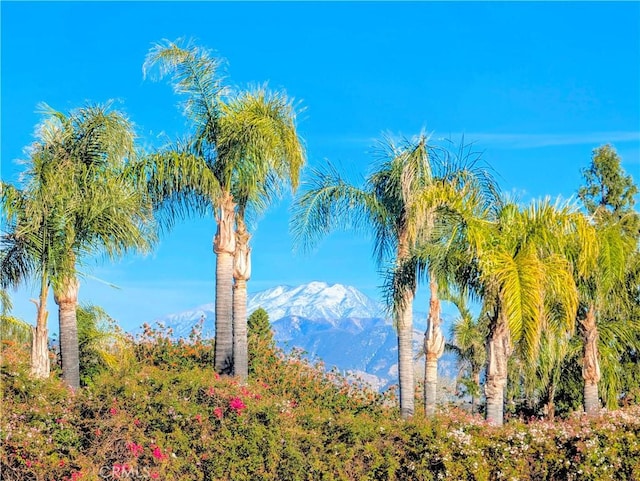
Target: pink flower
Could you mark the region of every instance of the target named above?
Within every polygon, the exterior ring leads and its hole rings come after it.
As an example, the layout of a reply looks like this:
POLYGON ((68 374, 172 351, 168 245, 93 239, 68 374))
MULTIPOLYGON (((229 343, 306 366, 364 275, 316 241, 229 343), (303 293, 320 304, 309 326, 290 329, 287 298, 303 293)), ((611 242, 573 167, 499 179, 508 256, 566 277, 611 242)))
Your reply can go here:
POLYGON ((220 407, 216 407, 213 411, 214 416, 219 419, 222 419, 223 417, 223 412, 221 408, 220 407))
POLYGON ((130 452, 136 457, 143 453, 144 449, 141 445, 137 444, 134 442, 130 442, 126 444, 130 452))
POLYGON ((241 389, 241 395, 245 397, 250 397, 251 395, 250 391, 244 386, 242 386, 241 389))
POLYGON ((133 422, 135 426, 139 427, 141 424, 140 420, 136 418, 133 422))
POLYGON ((32 466, 32 462, 30 460, 26 460, 25 463, 28 468, 30 468, 32 466))
POLYGON ((76 471, 71 474, 71 481, 75 481, 81 478, 83 475, 81 471, 76 471))
POLYGON ((237 412, 239 414, 241 413, 243 409, 246 409, 246 406, 242 400, 238 397, 233 397, 235 398, 232 398, 229 404, 230 408, 237 412))
POLYGON ((167 458, 168 457, 166 454, 162 453, 161 449, 157 446, 153 446, 152 454, 154 457, 155 458, 159 460, 163 460, 167 458))
POLYGON ((110 414, 112 415, 116 415, 118 411, 117 408, 113 407, 111 407, 109 411, 110 414))
POLYGON ((196 414, 194 417, 197 422, 201 423, 202 421, 202 416, 200 414, 196 414))
POLYGON ((213 397, 215 395, 215 391, 213 387, 214 386, 212 386, 207 389, 207 394, 209 397, 213 397))
POLYGON ((102 432, 99 428, 94 431, 94 432, 97 437, 101 436, 102 434, 102 432))
POLYGON ((149 476, 153 479, 157 479, 159 478, 159 474, 157 472, 153 471, 152 470, 149 474, 149 476))

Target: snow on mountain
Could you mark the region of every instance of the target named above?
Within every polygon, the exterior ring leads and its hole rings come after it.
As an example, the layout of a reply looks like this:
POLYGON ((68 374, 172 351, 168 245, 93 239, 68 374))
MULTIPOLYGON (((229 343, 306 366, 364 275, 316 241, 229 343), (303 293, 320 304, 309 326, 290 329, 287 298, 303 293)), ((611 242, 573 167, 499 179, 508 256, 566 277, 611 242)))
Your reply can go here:
MULTIPOLYGON (((322 359, 328 369, 335 367, 348 374, 366 379, 376 388, 383 388, 397 382, 397 349, 396 332, 390 320, 385 317, 382 306, 353 287, 336 284, 332 285, 322 282, 313 282, 296 287, 279 286, 248 296, 248 313, 262 307, 269 315, 277 344, 285 350, 296 348, 302 349, 310 359, 322 359)), ((191 310, 166 316, 158 321, 173 329, 174 337, 187 337, 193 327, 200 319, 204 318, 204 336, 213 336, 215 313, 214 304, 207 304, 191 310)), ((413 351, 418 354, 422 347, 425 315, 415 313, 413 351)), ((442 362, 441 375, 450 375, 452 362, 442 362)), ((448 334, 451 316, 443 314, 443 331, 448 334)), ((417 362, 418 372, 422 362, 417 362)))
POLYGON ((297 316, 309 319, 341 319, 347 317, 364 318, 383 317, 383 309, 380 305, 354 288, 337 284, 331 286, 323 282, 313 282, 296 287, 281 286, 261 292, 249 297, 248 304, 248 311, 251 312, 259 307, 265 309, 273 321, 288 316, 297 316))

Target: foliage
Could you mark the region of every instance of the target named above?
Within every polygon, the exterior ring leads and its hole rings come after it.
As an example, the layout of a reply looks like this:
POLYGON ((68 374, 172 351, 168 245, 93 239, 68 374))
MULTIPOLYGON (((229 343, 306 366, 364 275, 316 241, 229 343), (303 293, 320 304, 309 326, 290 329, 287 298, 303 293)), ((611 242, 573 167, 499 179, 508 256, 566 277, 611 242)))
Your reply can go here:
POLYGON ((0 339, 5 340, 10 340, 29 346, 31 345, 32 333, 31 325, 25 322, 20 319, 10 315, 0 314, 0 339))
POLYGON ((92 385, 74 394, 58 379, 34 380, 28 378, 28 367, 18 345, 3 345, 2 360, 3 417, 0 421, 0 467, 5 480, 99 480, 103 479, 264 480, 352 479, 419 480, 455 479, 478 480, 592 480, 607 479, 632 480, 640 477, 640 408, 636 406, 590 418, 576 415, 562 422, 512 420, 502 428, 490 427, 481 418, 453 409, 428 419, 418 415, 409 421, 398 420, 397 411, 379 400, 373 401, 355 387, 344 388, 337 379, 295 357, 277 356, 261 373, 270 377, 239 385, 231 378, 218 376, 211 367, 197 366, 189 346, 171 347, 157 331, 146 336, 146 342, 162 337, 152 357, 139 359, 130 370, 98 373, 92 385), (156 361, 160 358, 178 360, 182 355, 192 367, 176 368, 156 361), (166 348, 172 352, 163 356, 159 351, 166 348))
POLYGON ((128 353, 125 336, 116 323, 102 308, 94 305, 84 305, 76 308, 78 329, 80 377, 82 385, 86 386, 92 383, 94 378, 101 372, 114 368, 125 359, 128 353))

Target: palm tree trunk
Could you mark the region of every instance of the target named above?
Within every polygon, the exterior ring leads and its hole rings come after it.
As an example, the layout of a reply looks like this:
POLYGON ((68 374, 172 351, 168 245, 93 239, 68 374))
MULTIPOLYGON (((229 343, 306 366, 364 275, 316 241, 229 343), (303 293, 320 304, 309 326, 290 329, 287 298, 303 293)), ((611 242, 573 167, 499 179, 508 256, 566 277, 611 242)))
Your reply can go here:
POLYGON ((46 305, 44 308, 41 303, 36 303, 37 307, 37 321, 35 327, 31 326, 32 332, 31 361, 31 375, 35 378, 48 378, 50 373, 50 363, 48 345, 48 337, 47 320, 48 314, 46 310, 46 305))
POLYGON ((214 367, 217 372, 223 374, 233 374, 233 329, 232 325, 233 269, 233 261, 235 249, 234 221, 235 213, 235 204, 231 195, 227 192, 222 199, 219 213, 216 217, 217 225, 217 232, 214 239, 214 252, 216 256, 216 285, 215 308, 215 332, 214 367))
POLYGON ((437 289, 437 281, 431 276, 429 281, 430 291, 430 306, 426 331, 424 339, 425 361, 424 396, 425 414, 428 416, 435 414, 437 399, 437 373, 438 361, 444 352, 445 340, 440 327, 441 320, 440 317, 441 309, 437 289))
POLYGON ((62 365, 62 373, 64 382, 73 389, 77 389, 80 387, 78 331, 76 315, 77 302, 79 287, 79 283, 75 277, 68 277, 62 281, 58 289, 54 289, 54 299, 59 308, 59 328, 60 350, 62 365))
POLYGON ((504 398, 507 379, 507 363, 512 351, 508 326, 506 317, 499 308, 499 310, 497 322, 489 340, 488 347, 488 354, 487 377, 485 385, 485 392, 487 405, 486 410, 486 419, 491 423, 499 426, 503 425, 504 419, 504 398))
POLYGON ((36 305, 37 311, 36 326, 32 328, 31 365, 31 375, 35 378, 48 378, 50 374, 50 362, 48 346, 48 334, 47 323, 48 313, 46 309, 47 300, 48 286, 46 274, 44 274, 41 279, 40 293, 38 301, 32 299, 31 301, 36 305))
MULTIPOLYGON (((396 318, 398 349, 398 370, 400 411, 402 419, 408 419, 414 415, 415 391, 413 353, 413 327, 412 308, 415 295, 415 286, 406 284, 406 279, 403 285, 397 286, 400 302, 396 309, 396 318)), ((408 240, 408 230, 398 234, 398 242, 396 260, 396 265, 400 266, 409 256, 410 246, 408 240)))
POLYGON ((398 309, 397 317, 398 359, 400 407, 401 417, 406 420, 414 415, 414 376, 413 353, 413 328, 412 315, 413 293, 411 289, 405 289, 403 296, 403 303, 402 307, 398 309))
POLYGON ((241 383, 246 383, 248 376, 248 352, 247 329, 247 288, 246 284, 250 277, 251 271, 251 263, 250 250, 248 243, 250 237, 246 230, 244 220, 239 217, 237 221, 238 227, 236 234, 236 250, 234 260, 234 267, 233 274, 235 282, 233 292, 233 357, 234 375, 238 378, 241 383))
POLYGON ((590 306, 582 323, 584 330, 584 340, 583 363, 582 373, 584 381, 584 404, 585 412, 589 414, 595 414, 600 408, 600 404, 598 392, 598 383, 601 376, 599 360, 598 343, 599 336, 596 321, 595 306, 590 306))

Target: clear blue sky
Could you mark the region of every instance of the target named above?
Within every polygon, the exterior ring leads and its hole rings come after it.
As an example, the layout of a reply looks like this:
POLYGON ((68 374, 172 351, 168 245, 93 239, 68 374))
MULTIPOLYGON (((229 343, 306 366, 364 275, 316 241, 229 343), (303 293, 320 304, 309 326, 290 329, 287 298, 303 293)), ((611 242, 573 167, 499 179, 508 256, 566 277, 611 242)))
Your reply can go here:
MULTIPOLYGON (((143 146, 154 146, 164 131, 171 139, 185 132, 185 123, 170 85, 143 80, 141 66, 151 45, 162 39, 192 38, 225 59, 228 82, 240 88, 266 82, 273 88, 283 88, 306 108, 299 120, 299 131, 307 144, 309 165, 318 165, 328 159, 364 176, 372 159, 371 148, 384 132, 411 137, 424 129, 436 138, 463 135, 484 153, 484 160, 498 172, 501 188, 526 200, 545 195, 571 197, 582 182, 580 170, 589 164, 592 149, 611 141, 622 157, 625 170, 640 181, 640 2, 487 3, 481 2, 232 3, 116 2, 1 2, 1 153, 3 181, 16 181, 23 149, 32 141, 39 101, 64 111, 86 104, 114 99, 135 123, 143 146)), ((214 300, 213 219, 186 222, 167 235, 153 254, 87 267, 91 275, 119 286, 118 291, 90 278, 83 280, 80 300, 101 305, 126 328, 214 300)), ((283 284, 295 285, 314 280, 352 285, 376 298, 380 281, 371 257, 371 241, 348 234, 331 235, 311 255, 294 255, 288 228, 289 199, 285 199, 262 217, 252 240, 254 265, 250 293, 283 284)), ((35 318, 35 309, 27 300, 34 293, 24 289, 16 294, 14 313, 29 321, 35 318)), ((57 331, 57 310, 50 300, 50 328, 57 331)))

